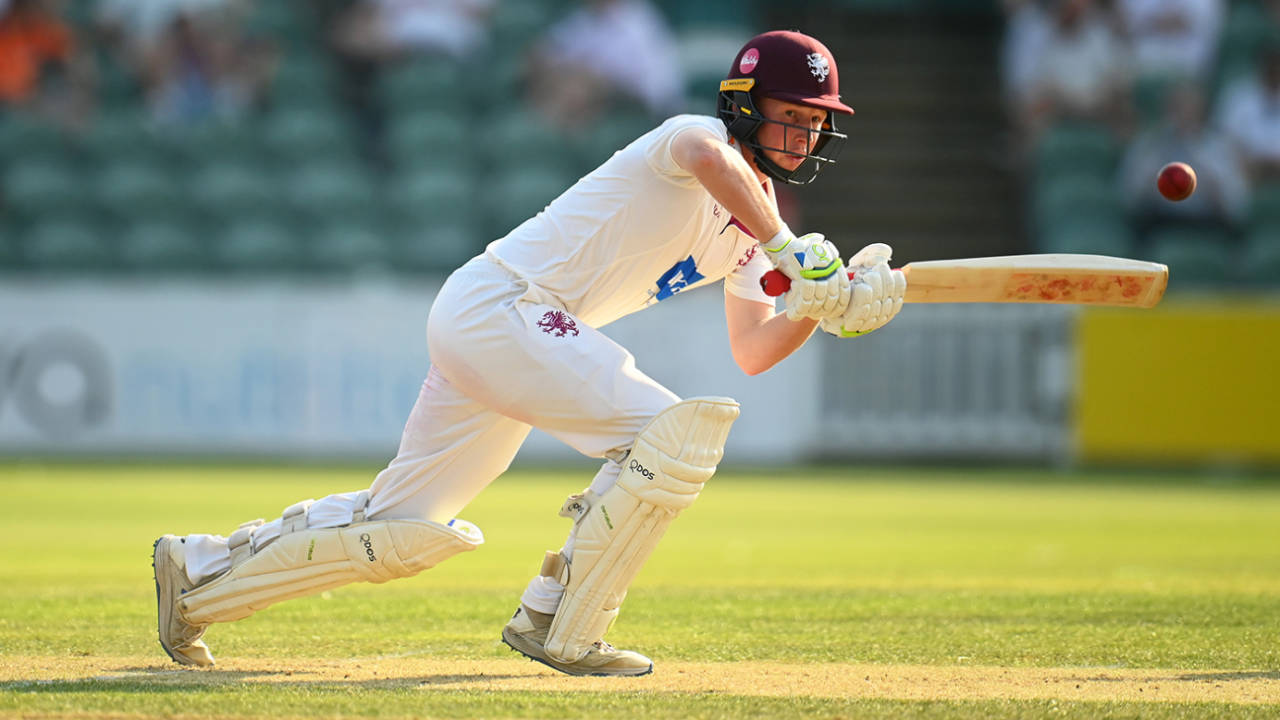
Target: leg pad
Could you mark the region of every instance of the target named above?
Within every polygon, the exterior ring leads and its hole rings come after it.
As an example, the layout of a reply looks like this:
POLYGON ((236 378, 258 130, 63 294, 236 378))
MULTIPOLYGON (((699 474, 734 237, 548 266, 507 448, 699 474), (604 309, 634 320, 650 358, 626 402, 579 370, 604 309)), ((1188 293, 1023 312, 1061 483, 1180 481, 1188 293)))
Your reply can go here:
POLYGON ((238 620, 277 602, 316 593, 360 580, 376 583, 411 576, 461 552, 473 550, 484 542, 478 527, 457 519, 446 525, 428 521, 397 519, 355 523, 342 527, 282 532, 281 536, 233 566, 228 572, 187 593, 177 605, 187 623, 200 624, 238 620))
POLYGON ((570 498, 561 512, 576 518, 572 558, 550 553, 542 574, 558 578, 566 589, 549 632, 546 647, 547 655, 563 664, 577 662, 601 639, 616 616, 629 586, 676 515, 694 501, 720 461, 729 429, 740 411, 737 402, 727 398, 702 397, 682 401, 658 414, 640 432, 615 485, 597 497, 592 492, 570 498))

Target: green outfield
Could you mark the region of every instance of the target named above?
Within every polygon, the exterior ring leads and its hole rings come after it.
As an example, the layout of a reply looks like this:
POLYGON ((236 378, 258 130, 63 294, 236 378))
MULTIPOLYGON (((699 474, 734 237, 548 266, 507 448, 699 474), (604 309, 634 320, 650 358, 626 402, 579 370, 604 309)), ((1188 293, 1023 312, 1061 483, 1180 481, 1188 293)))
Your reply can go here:
POLYGON ((0 539, 0 717, 194 717, 705 718, 1280 717, 1280 478, 943 469, 722 471, 671 530, 633 589, 610 640, 654 657, 655 674, 637 679, 569 678, 517 658, 497 638, 544 549, 558 547, 569 526, 555 511, 590 478, 590 466, 553 471, 512 471, 462 514, 486 532, 485 546, 414 578, 379 586, 357 585, 275 607, 237 624, 212 627, 207 638, 219 664, 211 670, 189 670, 170 663, 155 640, 150 543, 165 532, 228 532, 247 518, 272 517, 295 500, 366 487, 375 469, 0 464, 4 532, 0 539))

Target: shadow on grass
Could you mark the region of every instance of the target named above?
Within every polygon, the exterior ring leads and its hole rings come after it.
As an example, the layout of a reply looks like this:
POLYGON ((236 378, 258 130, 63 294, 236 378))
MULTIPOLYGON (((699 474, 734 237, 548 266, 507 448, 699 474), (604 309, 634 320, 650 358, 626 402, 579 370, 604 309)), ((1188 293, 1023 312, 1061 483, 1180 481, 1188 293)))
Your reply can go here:
POLYGON ((107 692, 142 693, 239 690, 248 688, 261 689, 290 687, 306 689, 330 688, 380 690, 430 686, 471 685, 480 687, 489 682, 527 677, 519 674, 445 674, 411 677, 349 679, 329 678, 282 680, 258 683, 244 682, 255 678, 293 676, 293 671, 245 671, 141 668, 122 668, 119 675, 105 675, 96 677, 62 680, 37 680, 0 683, 0 692, 53 694, 107 692))

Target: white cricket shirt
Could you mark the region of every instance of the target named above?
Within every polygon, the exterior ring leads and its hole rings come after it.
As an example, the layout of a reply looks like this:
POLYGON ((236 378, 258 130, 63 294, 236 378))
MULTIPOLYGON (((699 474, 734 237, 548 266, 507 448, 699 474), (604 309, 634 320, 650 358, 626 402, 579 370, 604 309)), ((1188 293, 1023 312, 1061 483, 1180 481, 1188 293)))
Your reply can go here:
POLYGON ((582 322, 597 328, 686 290, 725 279, 725 290, 736 296, 773 305, 775 301, 760 290, 758 279, 771 268, 757 244, 708 193, 692 174, 678 167, 671 155, 671 143, 680 133, 699 127, 728 142, 728 133, 719 118, 679 114, 634 141, 552 201, 548 207, 487 247, 485 255, 551 297, 582 322))

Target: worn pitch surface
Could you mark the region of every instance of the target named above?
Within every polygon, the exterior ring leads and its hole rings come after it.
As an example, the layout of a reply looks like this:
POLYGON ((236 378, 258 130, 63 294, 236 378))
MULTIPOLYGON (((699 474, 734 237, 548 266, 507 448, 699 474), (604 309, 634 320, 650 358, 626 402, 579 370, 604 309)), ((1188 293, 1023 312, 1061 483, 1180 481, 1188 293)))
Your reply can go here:
POLYGON ((652 675, 636 678, 578 678, 566 676, 522 660, 455 660, 406 657, 286 661, 242 660, 225 661, 210 669, 186 669, 148 657, 7 657, 0 664, 0 680, 11 689, 54 681, 141 681, 153 683, 158 690, 175 685, 199 687, 244 683, 297 685, 328 684, 447 690, 574 692, 710 693, 768 697, 867 698, 923 700, 1050 699, 1078 701, 1114 700, 1160 702, 1280 703, 1280 672, 1259 672, 1085 667, 1071 668, 1028 668, 861 664, 801 664, 754 662, 704 663, 677 662, 664 664, 652 675))

